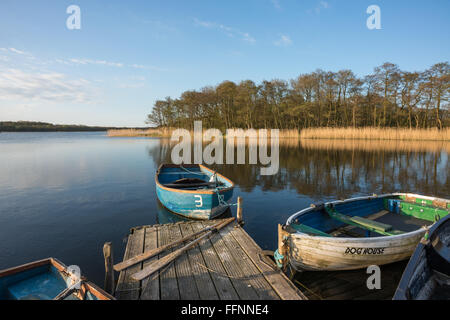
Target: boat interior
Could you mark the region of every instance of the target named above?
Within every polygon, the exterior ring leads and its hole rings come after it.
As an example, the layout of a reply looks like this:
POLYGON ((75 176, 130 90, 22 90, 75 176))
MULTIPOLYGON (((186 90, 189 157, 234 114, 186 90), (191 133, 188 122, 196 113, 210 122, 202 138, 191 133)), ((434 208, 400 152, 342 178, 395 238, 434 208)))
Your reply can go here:
POLYGON ((372 237, 397 235, 410 232, 432 224, 449 213, 448 203, 444 202, 438 202, 426 199, 408 197, 403 195, 398 196, 378 197, 372 197, 324 205, 316 205, 314 209, 300 215, 291 223, 287 226, 287 230, 293 232, 299 231, 313 236, 336 237, 372 237))
POLYGON ((28 267, 19 267, 12 271, 8 275, 0 277, 0 300, 53 300, 59 296, 63 300, 96 300, 98 299, 84 286, 84 293, 82 297, 77 290, 68 290, 68 286, 66 280, 69 277, 59 270, 62 268, 49 260, 45 263, 38 263, 34 266, 28 267))
POLYGON ((219 187, 229 187, 231 186, 230 182, 225 179, 221 176, 214 173, 198 165, 184 165, 180 166, 174 165, 163 165, 158 169, 157 178, 159 183, 166 187, 171 188, 187 190, 212 189, 219 187))

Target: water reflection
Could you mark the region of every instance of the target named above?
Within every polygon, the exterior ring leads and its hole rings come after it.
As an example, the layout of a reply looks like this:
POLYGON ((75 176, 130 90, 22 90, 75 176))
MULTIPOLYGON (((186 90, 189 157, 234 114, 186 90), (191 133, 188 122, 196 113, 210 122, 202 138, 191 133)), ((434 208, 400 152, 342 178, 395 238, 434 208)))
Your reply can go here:
MULTIPOLYGON (((259 165, 211 165, 210 167, 230 178, 245 192, 251 192, 259 187, 263 191, 270 191, 274 192, 288 189, 316 200, 322 200, 326 198, 346 198, 356 194, 366 194, 405 191, 444 197, 448 197, 450 191, 448 159, 449 144, 445 142, 400 142, 317 140, 290 140, 280 140, 280 169, 278 174, 270 176, 261 176, 259 165)), ((160 140, 160 145, 148 149, 149 154, 156 165, 170 161, 171 144, 166 140, 160 140)))

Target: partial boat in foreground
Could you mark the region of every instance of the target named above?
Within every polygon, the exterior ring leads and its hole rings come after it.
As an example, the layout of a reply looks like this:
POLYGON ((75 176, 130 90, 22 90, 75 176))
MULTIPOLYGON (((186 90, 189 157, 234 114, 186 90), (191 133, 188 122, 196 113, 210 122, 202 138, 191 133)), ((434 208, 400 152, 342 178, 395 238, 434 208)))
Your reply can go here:
POLYGON ((419 243, 410 260, 403 274, 394 296, 393 300, 450 300, 450 215, 449 215, 435 224, 419 243))
POLYGON ((228 201, 232 198, 234 186, 234 184, 231 180, 216 172, 202 165, 194 164, 175 165, 173 164, 162 164, 158 169, 155 178, 157 196, 160 202, 169 210, 175 213, 189 218, 200 219, 212 219, 224 213, 229 207, 228 201))
POLYGON ((0 271, 0 300, 115 300, 113 297, 92 283, 80 276, 75 272, 56 259, 52 258, 48 258, 16 267, 0 271))
POLYGON ((409 258, 428 228, 432 226, 435 222, 449 214, 450 200, 405 193, 395 193, 377 196, 361 197, 315 205, 300 211, 290 217, 285 226, 279 228, 279 237, 278 262, 282 264, 288 260, 291 266, 296 270, 314 270, 319 271, 348 270, 364 268, 370 265, 380 265, 396 262, 409 258))

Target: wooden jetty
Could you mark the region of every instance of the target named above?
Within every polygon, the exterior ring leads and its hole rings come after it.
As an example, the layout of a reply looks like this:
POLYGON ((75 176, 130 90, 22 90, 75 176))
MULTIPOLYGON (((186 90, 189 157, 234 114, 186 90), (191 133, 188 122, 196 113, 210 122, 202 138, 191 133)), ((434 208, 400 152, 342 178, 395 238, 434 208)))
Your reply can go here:
MULTIPOLYGON (((177 249, 178 247, 171 248, 145 261, 141 262, 121 271, 115 289, 115 295, 117 299, 128 300, 267 300, 302 300, 307 298, 282 272, 278 270, 274 262, 263 254, 262 250, 237 222, 234 222, 207 237, 192 248, 186 251, 172 263, 141 281, 132 280, 132 275, 177 249)), ((180 222, 171 224, 142 226, 131 229, 124 256, 124 261, 148 251, 178 240, 225 219, 217 220, 180 222)), ((111 279, 111 266, 106 266, 107 272, 106 279, 111 279)), ((112 259, 105 253, 106 261, 112 259)))

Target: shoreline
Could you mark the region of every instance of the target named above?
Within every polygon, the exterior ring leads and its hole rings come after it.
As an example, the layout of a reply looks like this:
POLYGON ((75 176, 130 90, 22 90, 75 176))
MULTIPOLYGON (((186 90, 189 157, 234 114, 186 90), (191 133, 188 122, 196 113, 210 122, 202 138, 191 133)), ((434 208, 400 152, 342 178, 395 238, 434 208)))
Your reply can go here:
MULTIPOLYGON (((279 131, 279 139, 310 140, 347 140, 370 141, 450 141, 450 128, 445 128, 440 130, 434 129, 385 128, 379 128, 368 127, 364 128, 311 128, 299 130, 295 129, 284 129, 279 131)), ((134 129, 121 129, 107 130, 108 137, 137 137, 170 138, 175 128, 155 128, 146 130, 134 129)), ((190 131, 192 136, 194 131, 190 131)), ((268 130, 269 135, 270 137, 270 130, 268 130)))

